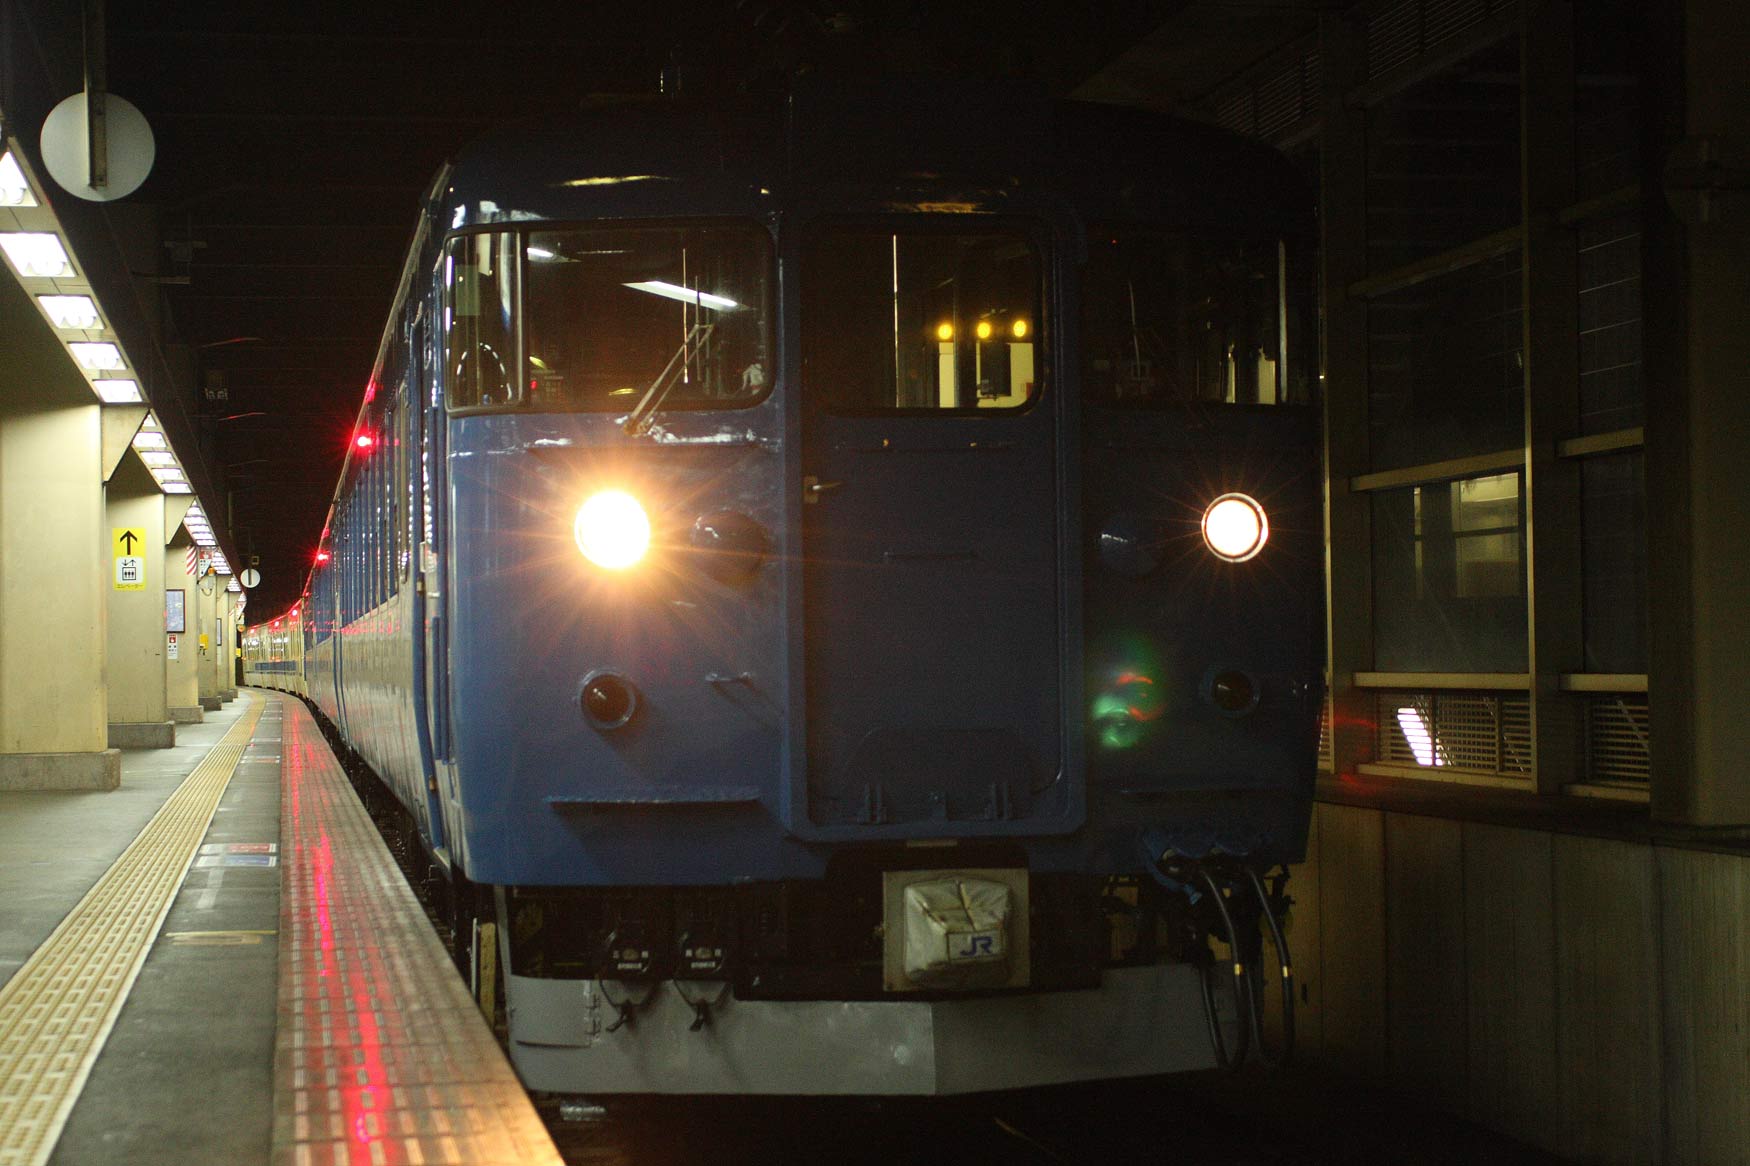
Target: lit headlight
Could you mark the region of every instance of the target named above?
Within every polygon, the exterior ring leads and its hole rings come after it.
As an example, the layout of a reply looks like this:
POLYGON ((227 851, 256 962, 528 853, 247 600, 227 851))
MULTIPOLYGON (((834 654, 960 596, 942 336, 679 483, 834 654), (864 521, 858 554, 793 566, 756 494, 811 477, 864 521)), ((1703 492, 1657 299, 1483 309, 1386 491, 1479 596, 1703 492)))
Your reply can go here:
POLYGON ((1206 510, 1202 522, 1202 532, 1207 545, 1217 556, 1232 562, 1246 561, 1260 552, 1268 537, 1268 523, 1261 505, 1254 499, 1242 493, 1229 493, 1216 499, 1206 510))
POLYGON ((651 526, 643 506, 629 494, 615 489, 597 493, 587 499, 577 513, 573 527, 574 538, 581 553, 592 562, 606 569, 617 570, 628 568, 643 558, 650 544, 651 526))

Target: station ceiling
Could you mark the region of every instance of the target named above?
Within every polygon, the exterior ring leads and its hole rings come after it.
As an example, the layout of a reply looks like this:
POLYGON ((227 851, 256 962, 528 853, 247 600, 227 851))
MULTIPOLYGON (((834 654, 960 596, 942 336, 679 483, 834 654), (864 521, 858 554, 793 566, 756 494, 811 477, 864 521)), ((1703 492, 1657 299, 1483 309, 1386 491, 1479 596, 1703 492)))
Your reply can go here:
MULTIPOLYGON (((1022 0, 1006 5, 941 5, 919 0, 729 0, 605 5, 554 0, 478 4, 182 3, 175 0, 104 0, 107 90, 136 104, 153 127, 158 155, 152 174, 132 197, 112 204, 70 208, 69 229, 82 258, 97 252, 133 309, 120 313, 150 335, 123 338, 128 348, 156 346, 160 374, 145 381, 166 424, 200 446, 191 476, 227 540, 234 562, 259 555, 263 582, 252 598, 251 618, 271 616, 295 601, 312 557, 426 184, 449 154, 491 125, 572 107, 592 95, 654 92, 665 67, 677 66, 683 89, 722 92, 801 68, 898 70, 1033 77, 1055 92, 1166 107, 1195 96, 1310 24, 1318 4, 1259 0, 1022 0)), ((0 0, 0 108, 9 134, 34 150, 34 129, 57 100, 81 89, 84 59, 79 0, 0 0)))

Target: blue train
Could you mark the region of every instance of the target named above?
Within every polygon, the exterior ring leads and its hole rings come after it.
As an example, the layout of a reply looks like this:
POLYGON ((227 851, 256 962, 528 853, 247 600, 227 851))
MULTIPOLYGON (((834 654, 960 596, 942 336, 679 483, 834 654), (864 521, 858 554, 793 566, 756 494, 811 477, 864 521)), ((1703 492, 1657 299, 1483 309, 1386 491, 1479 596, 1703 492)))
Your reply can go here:
POLYGON ((511 1056, 531 1088, 567 1093, 951 1093, 1197 1068, 1237 1059, 1278 976, 1285 865, 1303 855, 1322 702, 1322 564, 1310 196, 1281 157, 1204 126, 993 87, 921 82, 900 88, 819 86, 776 100, 623 102, 493 134, 464 151, 430 188, 304 600, 246 638, 247 679, 304 694, 400 806, 447 889, 461 964, 479 985, 501 968, 511 1056))

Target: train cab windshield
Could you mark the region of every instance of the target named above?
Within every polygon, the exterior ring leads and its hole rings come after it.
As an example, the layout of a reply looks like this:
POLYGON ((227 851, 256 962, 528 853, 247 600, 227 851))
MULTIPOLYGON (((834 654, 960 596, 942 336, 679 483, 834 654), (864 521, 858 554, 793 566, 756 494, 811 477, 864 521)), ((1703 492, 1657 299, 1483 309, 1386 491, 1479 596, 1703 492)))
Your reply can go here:
POLYGON ((1288 247, 1278 240, 1215 240, 1129 230, 1105 230, 1090 238, 1082 305, 1082 374, 1084 399, 1105 404, 1163 406, 1194 404, 1261 405, 1307 404, 1313 397, 1306 372, 1312 355, 1311 286, 1288 247))
POLYGON ((444 261, 446 381, 451 408, 544 411, 631 411, 659 385, 663 409, 733 408, 762 399, 772 378, 767 301, 771 264, 770 236, 758 227, 711 225, 678 227, 542 228, 472 234, 450 240, 444 261))

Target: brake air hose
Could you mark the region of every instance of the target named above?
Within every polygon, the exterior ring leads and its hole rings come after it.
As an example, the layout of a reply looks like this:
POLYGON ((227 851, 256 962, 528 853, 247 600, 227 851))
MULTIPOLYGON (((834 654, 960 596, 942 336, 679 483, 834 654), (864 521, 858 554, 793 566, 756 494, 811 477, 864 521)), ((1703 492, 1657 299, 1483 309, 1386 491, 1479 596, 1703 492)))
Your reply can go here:
POLYGON ((1256 988, 1251 1001, 1251 1023, 1260 1061, 1273 1068, 1285 1066, 1292 1058, 1295 1042, 1294 986, 1291 957, 1281 926, 1259 874, 1251 866, 1243 866, 1245 874, 1257 898, 1260 912, 1269 930, 1278 955, 1281 980, 1283 1036, 1281 1051, 1273 1057, 1267 1051, 1262 1027, 1263 965, 1261 937, 1253 983, 1256 988))
POLYGON ((1234 1000, 1236 1024, 1236 1049, 1230 1058, 1227 1051, 1215 1005, 1214 992, 1209 981, 1210 968, 1203 968, 1201 977, 1205 1007, 1218 1067, 1230 1072, 1245 1063, 1248 1051, 1248 1037, 1249 986, 1237 930, 1220 886, 1208 871, 1198 865, 1194 871, 1207 887, 1223 922, 1232 962, 1232 989, 1234 1000))

